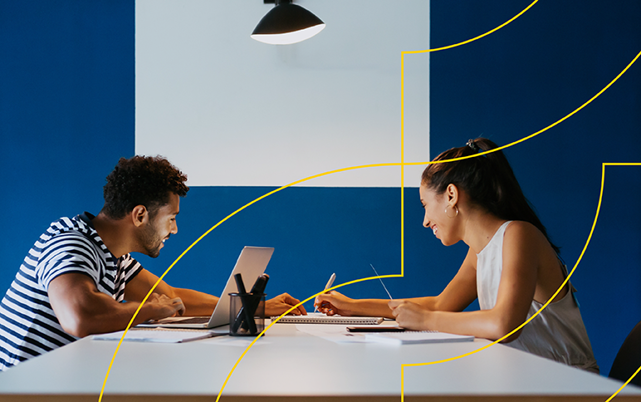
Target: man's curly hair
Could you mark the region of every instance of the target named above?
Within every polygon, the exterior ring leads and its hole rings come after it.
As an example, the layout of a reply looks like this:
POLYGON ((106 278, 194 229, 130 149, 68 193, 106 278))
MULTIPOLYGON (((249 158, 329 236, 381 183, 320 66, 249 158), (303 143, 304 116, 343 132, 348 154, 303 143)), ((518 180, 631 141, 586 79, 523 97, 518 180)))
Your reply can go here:
POLYGON ((105 202, 102 212, 112 219, 122 219, 138 205, 144 205, 153 218, 158 209, 169 202, 170 192, 182 197, 186 196, 189 189, 184 183, 188 177, 179 170, 163 157, 159 156, 153 157, 135 156, 129 159, 121 158, 115 168, 106 178, 107 182, 103 189, 105 202))

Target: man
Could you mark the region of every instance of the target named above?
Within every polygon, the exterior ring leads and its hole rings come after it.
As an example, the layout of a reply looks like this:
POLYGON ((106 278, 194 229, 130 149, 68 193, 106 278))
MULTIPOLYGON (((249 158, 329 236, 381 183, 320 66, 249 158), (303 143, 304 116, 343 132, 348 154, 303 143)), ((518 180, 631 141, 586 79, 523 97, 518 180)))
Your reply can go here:
MULTIPOLYGON (((0 370, 5 370, 21 362, 69 343, 88 335, 123 330, 158 277, 143 268, 129 253, 136 251, 156 258, 166 240, 177 231, 176 217, 179 212, 179 200, 187 194, 186 176, 162 157, 146 157, 136 156, 130 159, 121 158, 118 164, 108 177, 104 190, 105 205, 97 216, 85 213, 72 218, 62 218, 52 224, 31 249, 0 305, 0 370)), ((210 315, 218 301, 217 297, 192 290, 175 288, 161 281, 139 312, 133 325, 152 319, 158 319, 186 313, 191 316, 210 315)), ((286 293, 266 302, 266 315, 279 315, 300 301, 286 293)), ((292 314, 307 314, 301 305, 292 314)))

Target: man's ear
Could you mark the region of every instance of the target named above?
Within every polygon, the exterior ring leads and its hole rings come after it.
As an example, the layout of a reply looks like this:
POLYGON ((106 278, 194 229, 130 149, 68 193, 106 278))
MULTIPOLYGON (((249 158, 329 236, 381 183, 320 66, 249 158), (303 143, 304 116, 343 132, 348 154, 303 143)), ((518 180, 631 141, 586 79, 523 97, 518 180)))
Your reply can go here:
POLYGON ((138 205, 133 208, 130 214, 133 223, 137 228, 147 223, 149 219, 149 213, 147 209, 144 205, 138 205))
POLYGON ((452 206, 456 206, 459 200, 459 191, 458 187, 454 184, 450 183, 447 188, 446 192, 448 199, 448 204, 452 206))

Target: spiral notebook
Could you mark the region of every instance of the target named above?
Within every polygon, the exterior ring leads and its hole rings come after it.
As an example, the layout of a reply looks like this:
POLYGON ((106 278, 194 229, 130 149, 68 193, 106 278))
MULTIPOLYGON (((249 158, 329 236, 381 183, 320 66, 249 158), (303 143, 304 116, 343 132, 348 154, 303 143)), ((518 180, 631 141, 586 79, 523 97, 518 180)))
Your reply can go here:
MULTIPOLYGON (((291 324, 327 324, 350 325, 377 325, 384 321, 382 317, 368 317, 336 316, 328 316, 322 313, 309 313, 308 315, 298 316, 284 316, 276 323, 291 324)), ((277 316, 272 316, 270 320, 274 321, 279 318, 277 316)))

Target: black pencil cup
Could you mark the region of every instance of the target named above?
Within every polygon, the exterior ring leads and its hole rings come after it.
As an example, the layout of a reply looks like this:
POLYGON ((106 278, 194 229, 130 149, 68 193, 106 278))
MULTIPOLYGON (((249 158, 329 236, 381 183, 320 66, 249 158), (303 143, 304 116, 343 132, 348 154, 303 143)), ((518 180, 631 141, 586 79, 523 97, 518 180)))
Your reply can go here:
POLYGON ((265 327, 265 293, 260 293, 255 294, 251 293, 241 294, 237 293, 230 293, 230 336, 255 336, 261 333, 265 327))

